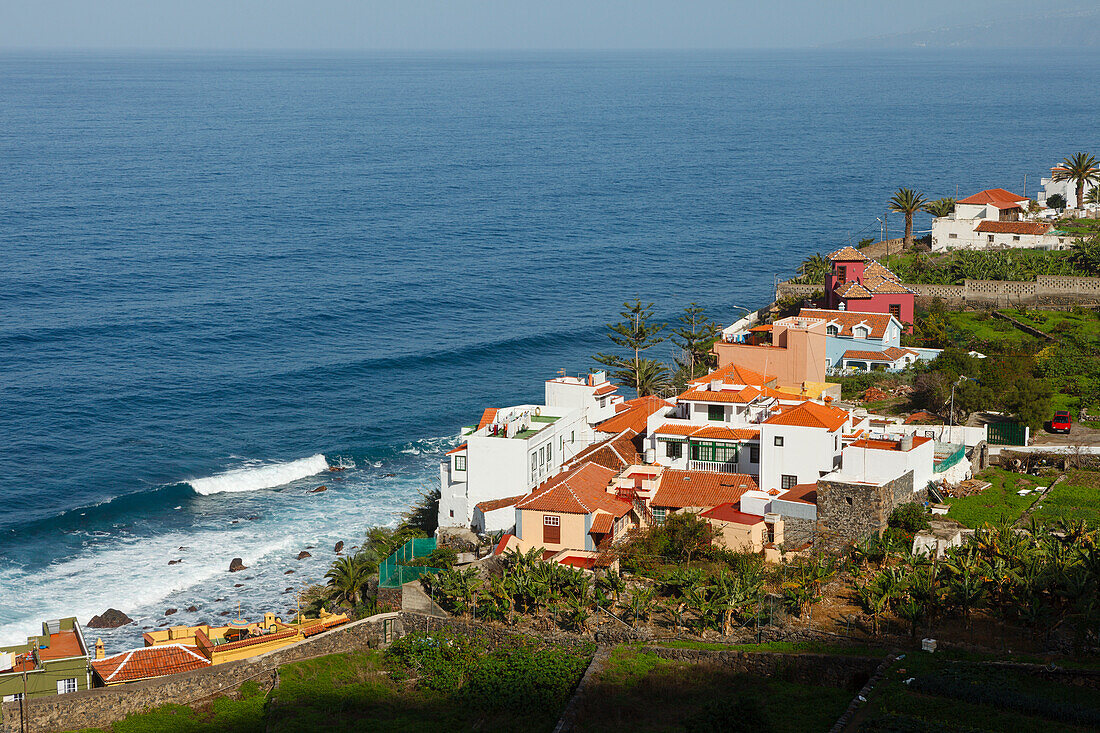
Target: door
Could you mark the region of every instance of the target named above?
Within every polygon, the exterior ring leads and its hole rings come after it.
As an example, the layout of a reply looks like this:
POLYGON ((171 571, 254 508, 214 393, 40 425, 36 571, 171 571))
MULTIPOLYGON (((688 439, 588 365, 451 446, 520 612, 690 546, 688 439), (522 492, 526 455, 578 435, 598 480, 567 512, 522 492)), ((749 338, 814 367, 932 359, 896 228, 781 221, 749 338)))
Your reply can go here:
POLYGON ((561 539, 560 532, 560 516, 544 515, 543 540, 543 544, 560 544, 561 539))

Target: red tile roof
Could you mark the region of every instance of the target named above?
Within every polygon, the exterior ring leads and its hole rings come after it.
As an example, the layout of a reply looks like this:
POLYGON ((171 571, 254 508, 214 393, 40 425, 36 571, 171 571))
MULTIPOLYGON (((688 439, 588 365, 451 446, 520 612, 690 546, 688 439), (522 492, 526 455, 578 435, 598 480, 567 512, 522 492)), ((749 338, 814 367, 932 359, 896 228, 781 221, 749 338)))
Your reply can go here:
POLYGON ((847 412, 841 408, 823 405, 808 401, 784 411, 767 419, 766 423, 779 425, 824 428, 830 431, 835 431, 846 423, 849 417, 847 412))
POLYGON ((706 439, 739 440, 745 440, 758 439, 760 434, 759 429, 733 428, 718 426, 707 426, 698 429, 697 431, 691 434, 691 437, 706 439))
POLYGON ((870 298, 874 295, 870 291, 858 282, 854 281, 850 281, 839 286, 834 290, 840 297, 849 298, 870 298))
POLYGON ((566 466, 571 467, 578 466, 586 462, 600 465, 618 472, 631 465, 639 462, 636 446, 633 441, 636 435, 633 430, 628 428, 617 435, 604 441, 589 446, 567 461, 566 466))
POLYGON ((612 531, 614 524, 614 518, 611 514, 601 513, 597 513, 594 518, 589 533, 592 534, 606 534, 612 531))
POLYGON ((905 418, 904 423, 907 424, 912 424, 927 421, 932 421, 933 423, 937 423, 941 421, 941 418, 927 411, 918 411, 905 418))
POLYGON ((654 506, 674 508, 693 507, 713 507, 726 502, 737 502, 746 491, 757 489, 757 485, 751 476, 744 474, 731 474, 665 469, 662 473, 657 491, 650 503, 654 506))
POLYGON ((638 435, 646 434, 647 422, 650 415, 673 406, 673 403, 656 396, 647 396, 625 401, 616 415, 598 424, 597 429, 602 432, 616 434, 631 428, 638 435))
POLYGON ((594 568, 596 558, 572 555, 567 555, 558 560, 559 564, 590 570, 594 568))
POLYGON ((499 408, 489 408, 485 409, 478 425, 478 430, 492 423, 495 419, 498 409, 499 408))
POLYGON ((447 451, 446 455, 450 455, 466 450, 468 446, 468 443, 464 443, 460 445, 448 451, 447 451))
POLYGON ((896 280, 882 277, 868 277, 863 280, 862 285, 868 291, 875 294, 910 294, 914 292, 896 280))
POLYGON ((851 246, 846 246, 829 254, 826 258, 831 261, 851 262, 860 261, 867 261, 869 258, 851 246))
POLYGON ((983 220, 974 231, 981 233, 999 233, 1021 235, 1044 235, 1052 228, 1052 224, 1037 222, 1007 222, 983 220))
MULTIPOLYGON (((901 451, 901 445, 899 441, 874 439, 861 439, 850 443, 851 447, 855 447, 882 450, 901 451)), ((914 436, 913 441, 913 449, 925 443, 934 440, 929 437, 922 437, 914 436)))
POLYGON ((579 514, 589 514, 600 508, 616 517, 624 516, 633 505, 620 499, 606 490, 617 471, 592 463, 585 463, 557 475, 533 491, 516 505, 518 509, 579 514))
POLYGON ((957 204, 974 204, 978 205, 991 204, 999 208, 1010 208, 1018 204, 1018 202, 1027 200, 1027 196, 1021 196, 1001 188, 995 188, 982 191, 958 201, 957 204))
POLYGON ((799 316, 824 319, 829 323, 834 323, 839 327, 838 336, 853 336, 853 328, 861 324, 866 325, 870 330, 869 338, 880 339, 884 336, 893 316, 887 313, 864 313, 852 311, 840 311, 817 309, 801 309, 799 316))
MULTIPOLYGON (((767 377, 761 373, 736 364, 732 363, 715 370, 706 375, 691 380, 690 384, 708 384, 714 380, 720 380, 724 383, 734 385, 744 385, 761 387, 775 383, 776 377, 767 377)), ((770 330, 771 326, 766 327, 770 330)))
POLYGON ((690 389, 677 396, 677 400, 690 401, 716 403, 723 403, 746 404, 750 402, 763 394, 761 390, 752 386, 746 386, 739 390, 728 390, 724 389, 717 391, 696 388, 690 389))
POLYGON ((699 429, 699 426, 689 425, 665 424, 653 431, 655 435, 674 435, 689 436, 699 429))
POLYGON ((863 273, 863 278, 866 279, 872 277, 881 277, 897 281, 901 279, 893 272, 876 260, 871 260, 865 267, 863 273))
POLYGON ((619 386, 609 383, 596 388, 594 392, 594 396, 602 396, 616 392, 619 386))
POLYGON ((844 359, 860 359, 878 361, 894 362, 904 356, 917 353, 908 349, 895 347, 890 347, 881 351, 867 350, 847 350, 842 357, 844 359))
POLYGON ((520 495, 512 497, 486 501, 481 502, 475 505, 475 508, 485 513, 515 505, 527 495, 520 495))
POLYGON ((804 503, 817 505, 817 483, 806 483, 804 484, 797 484, 788 491, 777 498, 786 501, 796 501, 804 503))
POLYGON ((743 512, 738 509, 736 504, 727 502, 719 505, 705 512, 700 516, 710 519, 744 525, 755 525, 764 522, 764 517, 761 515, 756 515, 743 512))
POLYGON ((513 534, 504 534, 501 538, 494 550, 494 555, 500 555, 504 550, 510 540, 516 536, 513 534))
POLYGON ((211 665, 211 661, 197 652, 197 647, 191 647, 180 644, 169 644, 139 648, 90 662, 97 675, 106 683, 130 682, 203 668, 211 665))

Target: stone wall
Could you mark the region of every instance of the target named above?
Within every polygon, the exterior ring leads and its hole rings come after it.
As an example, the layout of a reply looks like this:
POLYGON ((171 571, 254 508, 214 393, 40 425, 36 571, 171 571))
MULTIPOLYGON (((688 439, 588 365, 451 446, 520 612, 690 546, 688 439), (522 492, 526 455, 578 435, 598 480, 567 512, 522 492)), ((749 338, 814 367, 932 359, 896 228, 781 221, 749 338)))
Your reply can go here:
MULTIPOLYGON (((382 645, 383 623, 388 620, 393 624, 395 636, 403 634, 399 614, 380 614, 318 635, 299 643, 255 657, 197 670, 129 684, 29 700, 27 708, 30 731, 37 732, 103 727, 128 715, 169 703, 192 704, 220 695, 232 694, 246 681, 253 680, 262 689, 270 689, 277 684, 277 667, 284 664, 334 653, 382 645)), ((0 730, 17 733, 20 725, 19 702, 2 703, 3 721, 0 730)))
POLYGON ((783 516, 783 545, 787 550, 809 543, 813 543, 815 539, 817 524, 816 520, 787 516, 783 516))
MULTIPOLYGON (((997 307, 1024 305, 1100 305, 1100 278, 1094 277, 1059 276, 1038 276, 1035 281, 966 280, 960 285, 950 285, 906 283, 905 286, 913 290, 919 302, 925 304, 935 298, 954 306, 997 307)), ((777 298, 796 296, 807 297, 822 289, 823 285, 807 285, 782 282, 777 285, 777 298)))
POLYGON ((812 284, 799 284, 787 282, 780 282, 777 287, 777 299, 782 299, 792 297, 807 297, 811 296, 816 292, 822 292, 825 286, 821 284, 816 285, 812 284))
POLYGON ((817 483, 818 505, 818 533, 828 547, 837 547, 856 542, 873 534, 878 535, 884 531, 890 514, 897 505, 910 501, 922 501, 925 491, 913 493, 913 472, 910 471, 882 485, 819 479, 817 483))
POLYGON ((693 663, 710 663, 740 673, 779 679, 794 683, 835 687, 854 691, 860 689, 872 675, 882 660, 876 657, 834 656, 811 654, 789 654, 727 650, 704 650, 653 646, 645 651, 665 659, 693 663))

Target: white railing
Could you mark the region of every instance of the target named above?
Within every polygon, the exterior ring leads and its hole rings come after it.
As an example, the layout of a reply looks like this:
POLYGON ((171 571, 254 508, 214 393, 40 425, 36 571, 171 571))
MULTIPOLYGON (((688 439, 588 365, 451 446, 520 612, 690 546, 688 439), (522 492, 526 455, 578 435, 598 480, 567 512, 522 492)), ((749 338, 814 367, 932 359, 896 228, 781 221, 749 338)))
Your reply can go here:
POLYGON ((688 465, 689 470, 698 471, 733 474, 739 473, 738 467, 736 462, 723 462, 709 461, 689 460, 688 465))

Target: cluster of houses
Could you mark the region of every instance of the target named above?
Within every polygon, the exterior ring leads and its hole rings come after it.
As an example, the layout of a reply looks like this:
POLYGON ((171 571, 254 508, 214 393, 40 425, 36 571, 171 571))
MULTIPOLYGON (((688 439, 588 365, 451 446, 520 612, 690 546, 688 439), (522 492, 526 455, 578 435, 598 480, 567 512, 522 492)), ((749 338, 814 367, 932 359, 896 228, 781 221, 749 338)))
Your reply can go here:
POLYGON ((674 397, 625 399, 601 371, 582 377, 559 376, 545 382, 545 404, 487 409, 478 424, 464 429, 464 442, 449 452, 441 464, 441 495, 438 520, 442 531, 467 528, 479 533, 504 532, 496 551, 542 549, 545 559, 586 569, 613 562, 613 548, 633 529, 661 523, 676 512, 693 512, 709 522, 730 548, 758 552, 775 561, 821 542, 850 541, 883 529, 890 511, 900 503, 923 498, 930 484, 954 483, 971 476, 971 463, 965 454, 985 440, 984 429, 909 424, 838 406, 839 385, 827 382, 829 370, 848 367, 893 369, 936 356, 937 350, 901 348, 900 335, 911 324, 914 296, 887 268, 847 246, 829 256, 831 266, 824 305, 766 325, 730 331, 714 347, 719 367, 674 397))
POLYGON ((0 697, 7 702, 125 684, 203 668, 263 654, 301 641, 348 622, 347 615, 329 613, 322 609, 318 618, 287 623, 267 612, 262 621, 252 622, 239 618, 224 625, 173 626, 143 633, 144 646, 108 655, 100 638, 89 648, 80 623, 73 617, 43 622, 41 635, 29 637, 25 644, 0 648, 0 697))

